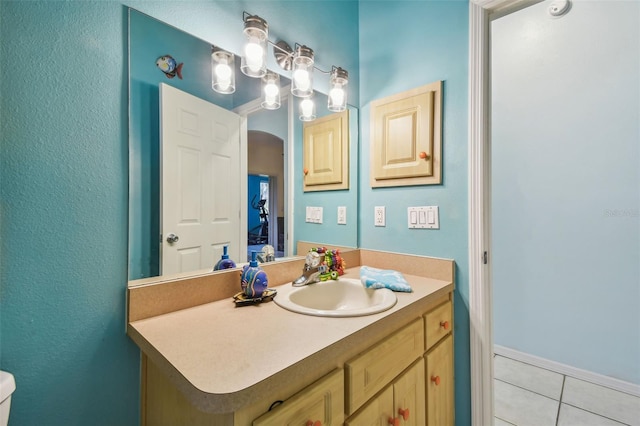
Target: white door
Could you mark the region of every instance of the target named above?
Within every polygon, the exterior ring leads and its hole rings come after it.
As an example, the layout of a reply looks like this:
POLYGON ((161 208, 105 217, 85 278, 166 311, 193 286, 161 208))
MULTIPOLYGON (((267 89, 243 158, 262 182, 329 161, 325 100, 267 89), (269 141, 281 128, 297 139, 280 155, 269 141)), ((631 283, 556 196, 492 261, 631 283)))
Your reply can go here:
POLYGON ((241 116, 165 84, 160 84, 161 134, 161 153, 162 187, 161 191, 162 253, 162 275, 207 269, 211 270, 222 254, 224 245, 228 245, 230 258, 239 262, 243 241, 241 237, 241 195, 246 192, 242 190, 241 143, 241 116))

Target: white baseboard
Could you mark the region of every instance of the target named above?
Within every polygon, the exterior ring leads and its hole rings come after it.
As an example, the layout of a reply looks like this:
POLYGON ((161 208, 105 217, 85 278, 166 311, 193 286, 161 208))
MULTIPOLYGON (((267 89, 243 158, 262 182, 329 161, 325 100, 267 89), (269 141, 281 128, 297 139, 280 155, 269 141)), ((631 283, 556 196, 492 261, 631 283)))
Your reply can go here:
POLYGON ((581 369, 543 358, 525 353, 499 345, 494 345, 494 353, 505 357, 572 377, 609 388, 629 394, 640 397, 640 386, 632 383, 589 371, 581 369))

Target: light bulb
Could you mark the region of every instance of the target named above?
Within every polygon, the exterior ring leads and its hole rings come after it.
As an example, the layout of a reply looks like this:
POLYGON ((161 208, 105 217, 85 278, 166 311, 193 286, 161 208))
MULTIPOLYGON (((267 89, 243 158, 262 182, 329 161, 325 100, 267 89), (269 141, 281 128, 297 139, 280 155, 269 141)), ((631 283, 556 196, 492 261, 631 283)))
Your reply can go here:
POLYGON ((341 105, 343 104, 345 99, 345 95, 344 91, 342 87, 336 87, 332 89, 331 89, 329 93, 331 100, 334 105, 341 105))
POLYGON ((268 105, 273 106, 276 102, 276 97, 279 91, 278 87, 274 84, 270 83, 272 84, 267 84, 264 89, 265 93, 265 101, 268 105))
POLYGON ((245 47, 245 52, 246 64, 250 70, 254 72, 258 72, 262 68, 263 62, 263 56, 264 50, 262 46, 258 43, 254 42, 248 42, 245 47))
POLYGON ((308 71, 303 69, 296 69, 293 74, 293 78, 299 91, 305 92, 309 90, 311 84, 308 71))
POLYGON ((231 83, 231 79, 232 71, 228 64, 218 64, 215 68, 215 72, 217 77, 217 81, 219 86, 221 90, 227 90, 231 83))
POLYGON ((302 100, 300 106, 302 114, 303 117, 307 118, 312 116, 313 112, 313 107, 314 105, 312 100, 307 98, 302 100))

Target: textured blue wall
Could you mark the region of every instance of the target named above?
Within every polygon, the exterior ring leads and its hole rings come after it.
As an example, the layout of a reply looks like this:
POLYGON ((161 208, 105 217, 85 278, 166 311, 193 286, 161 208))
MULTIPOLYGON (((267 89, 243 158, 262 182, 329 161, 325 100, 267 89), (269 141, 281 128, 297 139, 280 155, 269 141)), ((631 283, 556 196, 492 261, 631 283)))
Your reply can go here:
MULTIPOLYGON (((128 173, 127 8, 118 1, 88 2, 3 1, 0 22, 2 31, 0 97, 2 147, 1 168, 1 305, 0 367, 13 373, 18 381, 11 408, 12 425, 136 425, 139 420, 139 351, 124 333, 127 262, 128 173)), ((214 40, 234 51, 240 50, 243 9, 265 17, 273 28, 273 37, 307 44, 318 50, 317 62, 325 67, 338 63, 349 70, 354 88, 358 86, 357 3, 348 1, 322 2, 150 2, 140 1, 127 4, 206 40, 214 40)), ((350 97, 357 104, 357 92, 350 97)))
POLYGON ((640 384, 640 152, 640 4, 636 2, 575 2, 568 14, 559 19, 548 17, 546 1, 495 21, 492 26, 492 98, 493 102, 492 179, 494 310, 494 339, 497 344, 589 371, 640 384), (602 22, 604 30, 593 32, 593 22, 602 22))
POLYGON ((468 53, 468 3, 463 1, 360 1, 360 88, 361 110, 360 200, 359 236, 361 247, 456 259, 455 333, 456 424, 462 425, 470 424, 468 281, 467 143, 468 53), (370 101, 429 83, 443 79, 443 185, 371 189, 369 185, 370 101), (440 214, 440 230, 408 230, 407 225, 407 206, 438 205, 440 214), (386 206, 386 227, 374 227, 374 206, 386 206))
POLYGON ((138 420, 139 389, 139 351, 124 333, 125 291, 127 276, 127 179, 128 172, 126 33, 126 10, 116 3, 88 2, 2 2, 2 76, 0 80, 2 119, 1 193, 2 197, 1 282, 1 368, 14 373, 18 387, 12 398, 11 423, 15 425, 83 425, 87 424, 134 425, 138 420))

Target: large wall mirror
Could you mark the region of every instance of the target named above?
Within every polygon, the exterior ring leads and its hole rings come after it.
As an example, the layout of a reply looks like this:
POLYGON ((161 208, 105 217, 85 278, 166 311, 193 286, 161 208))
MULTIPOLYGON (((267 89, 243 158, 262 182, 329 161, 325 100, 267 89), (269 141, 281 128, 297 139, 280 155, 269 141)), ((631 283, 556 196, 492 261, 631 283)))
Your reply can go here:
MULTIPOLYGON (((129 140, 130 148, 129 281, 176 274, 196 274, 209 271, 222 254, 223 245, 229 246, 229 254, 238 263, 246 262, 252 250, 260 251, 266 243, 273 247, 277 258, 295 255, 296 240, 331 242, 337 245, 355 247, 357 243, 357 179, 358 113, 356 108, 349 106, 350 170, 352 184, 348 190, 309 194, 302 191, 302 123, 298 118, 298 99, 287 93, 289 81, 284 72, 280 77, 282 90, 281 107, 275 111, 260 108, 261 80, 245 76, 239 69, 240 58, 236 56, 236 91, 231 94, 219 94, 211 88, 211 53, 216 41, 205 41, 140 12, 129 9, 129 140), (193 139, 197 126, 208 129, 224 126, 231 150, 201 154, 215 157, 213 170, 198 170, 198 159, 189 146, 176 149, 172 144, 174 140, 193 139), (200 221, 219 228, 220 241, 205 244, 206 249, 190 250, 186 241, 203 232, 200 221), (306 223, 305 206, 324 207, 323 225, 306 223), (178 221, 187 225, 178 232, 171 229, 172 211, 180 205, 178 221), (337 206, 347 206, 347 226, 336 224, 337 206), (204 108, 208 114, 201 125, 190 111, 192 107, 204 108), (184 243, 182 255, 171 261, 169 252, 184 243), (167 73, 157 64, 158 60, 171 62, 167 73), (209 188, 201 185, 203 172, 207 177, 209 188), (209 217, 201 218, 203 209, 209 217), (232 112, 229 117, 220 109, 232 112)), ((330 114, 326 109, 326 95, 315 92, 318 118, 330 114)))

